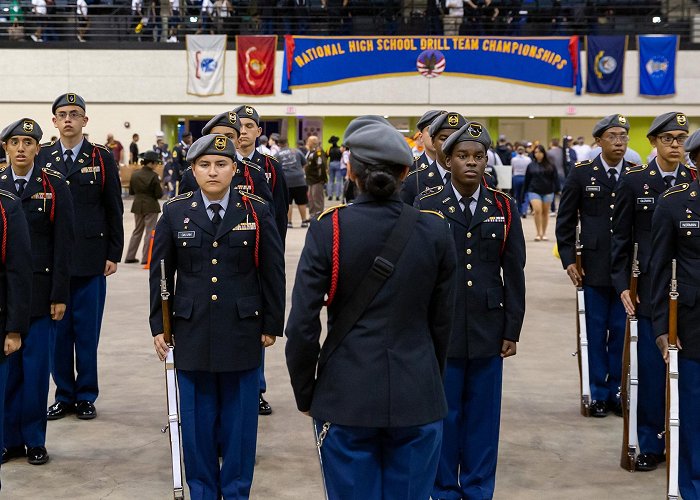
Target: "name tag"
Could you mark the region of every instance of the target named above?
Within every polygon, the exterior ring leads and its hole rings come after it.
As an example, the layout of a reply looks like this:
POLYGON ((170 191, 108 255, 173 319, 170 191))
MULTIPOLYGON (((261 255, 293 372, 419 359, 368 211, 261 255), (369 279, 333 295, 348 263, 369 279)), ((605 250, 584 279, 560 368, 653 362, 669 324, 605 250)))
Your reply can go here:
POLYGON ((244 222, 239 224, 232 229, 232 231, 256 230, 257 227, 255 222, 244 222))
POLYGON ((700 221, 680 221, 680 228, 683 229, 696 228, 700 228, 700 221))
POLYGON ((646 197, 642 198, 637 198, 637 203, 640 204, 654 204, 655 202, 655 198, 651 197, 646 197))
POLYGON ((49 192, 38 192, 31 196, 31 199, 45 200, 49 200, 53 198, 53 193, 49 192))
POLYGON ((591 185, 590 186, 586 186, 586 192, 600 192, 601 190, 601 186, 591 185))
POLYGON ((89 167, 84 167, 80 169, 81 173, 96 173, 100 172, 101 168, 102 167, 96 166, 91 166, 89 167))
POLYGON ((195 231, 179 231, 177 234, 177 238, 180 239, 191 239, 195 237, 195 231))

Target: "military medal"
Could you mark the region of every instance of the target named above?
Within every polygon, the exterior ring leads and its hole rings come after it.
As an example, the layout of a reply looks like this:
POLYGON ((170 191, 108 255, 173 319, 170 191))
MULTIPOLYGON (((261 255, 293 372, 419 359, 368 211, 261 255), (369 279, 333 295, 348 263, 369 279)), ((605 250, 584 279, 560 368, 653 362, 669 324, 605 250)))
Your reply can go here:
POLYGON ((183 221, 184 224, 186 224, 190 222, 190 220, 187 216, 183 221))
POLYGON ((649 189, 649 185, 648 184, 644 184, 643 187, 643 189, 647 190, 649 189))
POLYGON ((449 212, 451 213, 455 213, 456 210, 454 206, 450 206, 448 209, 449 212))

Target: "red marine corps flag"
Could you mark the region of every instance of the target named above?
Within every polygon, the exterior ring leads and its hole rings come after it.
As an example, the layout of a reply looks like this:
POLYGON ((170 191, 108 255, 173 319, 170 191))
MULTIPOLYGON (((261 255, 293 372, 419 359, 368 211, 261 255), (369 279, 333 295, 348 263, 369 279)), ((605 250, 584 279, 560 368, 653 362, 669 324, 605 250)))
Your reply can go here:
POLYGON ((258 96, 273 95, 275 60, 277 41, 277 36, 236 36, 237 62, 238 79, 237 90, 238 95, 258 96))

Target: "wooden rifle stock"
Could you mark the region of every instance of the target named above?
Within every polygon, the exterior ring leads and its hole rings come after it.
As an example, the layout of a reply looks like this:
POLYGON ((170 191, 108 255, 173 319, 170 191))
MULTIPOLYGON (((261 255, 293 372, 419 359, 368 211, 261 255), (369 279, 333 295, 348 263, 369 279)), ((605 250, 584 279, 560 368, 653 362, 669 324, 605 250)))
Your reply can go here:
POLYGON ((163 330, 164 341, 172 348, 173 344, 171 326, 171 318, 169 304, 169 293, 167 289, 167 282, 165 270, 165 263, 163 259, 160 262, 161 277, 160 282, 163 330))
POLYGON ((678 357, 677 316, 678 298, 676 270, 676 260, 673 258, 669 298, 668 350, 666 397, 666 429, 665 433, 667 461, 667 500, 675 500, 679 499, 678 477, 679 455, 679 431, 680 423, 679 419, 678 370, 678 357))
MULTIPOLYGON (((636 372, 636 347, 633 353, 635 360, 631 360, 632 342, 636 342, 636 330, 633 326, 637 320, 635 314, 627 316, 624 344, 622 367, 622 377, 620 391, 620 396, 623 412, 623 435, 620 464, 622 468, 631 472, 635 472, 636 448, 636 438, 630 439, 630 434, 636 434, 636 399, 632 402, 631 393, 631 383, 637 384, 636 373, 632 373, 632 362, 635 362, 635 372, 636 372), (633 416, 631 410, 631 405, 635 406, 633 416), (635 432, 630 432, 631 425, 635 432), (631 422, 632 417, 635 421, 631 422)), ((636 309, 638 279, 640 275, 638 257, 638 243, 635 243, 633 255, 629 293, 632 303, 636 309)))

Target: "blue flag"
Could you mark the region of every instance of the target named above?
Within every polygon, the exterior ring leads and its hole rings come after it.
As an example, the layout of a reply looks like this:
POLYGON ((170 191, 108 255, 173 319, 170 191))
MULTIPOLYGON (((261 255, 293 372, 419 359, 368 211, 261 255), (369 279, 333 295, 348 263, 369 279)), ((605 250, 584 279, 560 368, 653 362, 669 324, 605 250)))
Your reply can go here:
POLYGON ((623 80, 625 56, 627 41, 627 36, 587 36, 587 73, 586 92, 590 94, 623 94, 623 80))
POLYGON ((667 96, 675 94, 675 81, 676 55, 679 39, 677 35, 644 35, 638 37, 640 68, 640 95, 657 96, 667 96))

